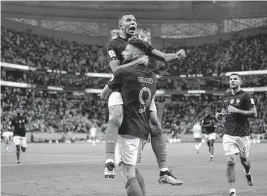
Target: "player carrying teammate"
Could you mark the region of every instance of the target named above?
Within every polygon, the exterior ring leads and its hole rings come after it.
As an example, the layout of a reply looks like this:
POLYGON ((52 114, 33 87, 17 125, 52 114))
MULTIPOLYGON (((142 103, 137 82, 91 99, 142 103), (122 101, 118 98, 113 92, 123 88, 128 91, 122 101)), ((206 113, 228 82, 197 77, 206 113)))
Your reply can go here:
POLYGON ((235 179, 235 155, 239 154, 240 160, 244 168, 244 172, 249 186, 253 186, 253 179, 250 173, 250 169, 251 167, 250 162, 248 159, 249 155, 250 143, 249 134, 250 136, 250 128, 248 120, 249 117, 257 117, 257 112, 254 101, 253 97, 248 93, 244 91, 240 87, 242 83, 241 77, 236 73, 230 75, 229 81, 230 85, 230 91, 225 93, 223 97, 223 108, 221 112, 216 114, 216 118, 220 120, 225 116, 225 130, 223 138, 223 147, 227 160, 227 174, 228 182, 230 186, 230 196, 236 196, 236 191, 234 187, 235 179))
POLYGON ((202 144, 202 135, 200 122, 196 122, 193 127, 192 129, 193 135, 195 142, 195 147, 198 154, 199 152, 199 150, 202 144))
POLYGON ((209 161, 213 161, 214 153, 214 143, 216 139, 215 124, 215 122, 217 122, 216 118, 213 116, 210 110, 207 110, 205 114, 205 116, 202 122, 203 131, 205 135, 205 137, 208 147, 210 155, 209 161))
MULTIPOLYGON (((108 61, 113 73, 117 70, 135 65, 148 63, 148 56, 142 56, 142 57, 130 62, 125 62, 122 53, 125 49, 129 39, 133 37, 136 33, 137 27, 137 23, 134 15, 130 13, 126 13, 119 17, 119 27, 121 30, 120 36, 110 41, 107 48, 108 52, 108 61)), ((118 130, 121 125, 123 118, 123 102, 121 94, 118 90, 114 90, 109 97, 108 105, 109 109, 109 119, 106 131, 105 130, 106 160, 106 165, 104 173, 105 177, 115 177, 115 170, 111 167, 106 166, 114 164, 114 157, 115 147, 117 142, 118 130)), ((168 171, 166 160, 166 146, 161 132, 156 134, 152 133, 151 136, 151 142, 153 150, 156 156, 159 167, 161 172, 168 171)), ((185 57, 185 54, 184 50, 181 50, 176 53, 170 54, 166 54, 156 50, 153 46, 146 42, 148 47, 145 54, 163 61, 168 62, 175 59, 180 59, 185 57)))
MULTIPOLYGON (((123 120, 119 129, 118 144, 118 150, 119 158, 116 162, 120 161, 120 167, 127 181, 126 183, 127 195, 142 196, 146 195, 145 186, 143 178, 136 168, 138 154, 142 140, 147 140, 152 128, 154 132, 161 132, 158 121, 156 108, 154 100, 154 96, 156 91, 156 75, 144 64, 139 64, 131 67, 118 69, 114 74, 113 80, 109 82, 106 88, 113 90, 117 89, 120 90, 123 101, 123 120)), ((134 60, 143 56, 149 47, 143 40, 133 39, 129 41, 123 54, 124 60, 134 60)))
POLYGON ((26 129, 25 125, 27 124, 27 120, 26 117, 23 116, 23 112, 21 109, 17 109, 17 115, 11 122, 11 126, 14 127, 13 138, 14 146, 15 144, 16 148, 17 164, 21 163, 20 162, 20 147, 23 152, 27 151, 26 150, 27 145, 26 136, 26 129))

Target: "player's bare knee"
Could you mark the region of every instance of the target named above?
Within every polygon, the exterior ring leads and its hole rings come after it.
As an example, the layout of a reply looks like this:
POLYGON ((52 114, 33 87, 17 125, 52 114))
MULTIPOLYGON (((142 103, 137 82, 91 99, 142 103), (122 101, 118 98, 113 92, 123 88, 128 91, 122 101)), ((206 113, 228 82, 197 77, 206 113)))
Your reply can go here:
POLYGON ((20 145, 16 145, 16 151, 19 152, 20 150, 20 145))
POLYGON ((236 165, 235 164, 235 160, 233 156, 231 155, 229 156, 227 156, 227 160, 225 161, 227 161, 227 165, 232 166, 236 165))
POLYGON ((22 152, 26 152, 26 147, 21 147, 22 152))
POLYGON ((121 170, 123 171, 124 177, 128 180, 131 178, 136 177, 135 173, 136 171, 135 172, 135 167, 134 165, 130 165, 126 164, 122 163, 124 164, 120 164, 121 170))

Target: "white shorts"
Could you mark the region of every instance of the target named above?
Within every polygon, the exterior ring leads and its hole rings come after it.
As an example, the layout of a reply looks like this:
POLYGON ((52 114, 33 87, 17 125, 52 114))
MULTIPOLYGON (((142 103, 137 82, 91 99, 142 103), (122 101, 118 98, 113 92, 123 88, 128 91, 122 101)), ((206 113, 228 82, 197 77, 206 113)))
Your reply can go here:
POLYGON ((123 100, 120 92, 112 92, 109 97, 108 102, 108 107, 116 105, 121 105, 123 104, 123 100))
POLYGON ((250 144, 250 140, 249 136, 240 137, 236 136, 232 136, 225 134, 223 137, 223 148, 226 156, 238 153, 242 157, 248 157, 249 155, 250 144))
POLYGON ((96 131, 92 130, 94 131, 90 131, 90 137, 96 137, 96 131))
POLYGON ((23 147, 27 147, 27 143, 26 138, 27 137, 15 136, 13 138, 14 145, 21 145, 23 147))
POLYGON ((118 164, 121 162, 122 162, 129 165, 136 165, 138 160, 138 156, 140 156, 140 153, 141 139, 133 136, 127 135, 119 135, 118 138, 116 147, 115 152, 115 163, 118 164))
POLYGON ((195 133, 194 135, 193 133, 193 138, 196 139, 201 138, 201 134, 199 133, 195 133))
POLYGON ((215 132, 210 134, 205 134, 205 138, 206 142, 208 140, 216 140, 216 133, 215 132))
POLYGON ((5 138, 9 140, 13 137, 13 132, 7 131, 2 134, 3 138, 5 138))

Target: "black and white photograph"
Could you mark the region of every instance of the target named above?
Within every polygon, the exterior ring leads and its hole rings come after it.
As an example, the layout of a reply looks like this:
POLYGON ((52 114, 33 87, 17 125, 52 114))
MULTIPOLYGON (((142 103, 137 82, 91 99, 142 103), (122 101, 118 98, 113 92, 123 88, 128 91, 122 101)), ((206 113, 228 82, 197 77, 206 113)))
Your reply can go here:
POLYGON ((1 196, 217 196, 267 196, 267 1, 219 1, 215 0, 199 1, 119 1, 115 0, 97 1, 13 1, 3 0, 1 4, 1 81, 1 196))

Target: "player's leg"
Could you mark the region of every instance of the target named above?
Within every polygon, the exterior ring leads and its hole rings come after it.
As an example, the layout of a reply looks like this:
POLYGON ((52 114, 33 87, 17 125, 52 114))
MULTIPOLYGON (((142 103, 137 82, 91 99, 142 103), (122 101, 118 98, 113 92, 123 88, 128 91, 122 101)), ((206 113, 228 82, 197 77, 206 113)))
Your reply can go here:
POLYGON ((167 166, 167 154, 166 145, 160 124, 157 115, 157 110, 152 107, 156 108, 157 107, 153 104, 155 106, 150 106, 150 118, 149 123, 151 130, 151 145, 157 160, 160 171, 158 182, 161 184, 165 184, 165 183, 177 186, 177 185, 181 185, 184 183, 183 182, 172 175, 167 166))
POLYGON ((250 143, 248 135, 247 137, 243 137, 239 138, 238 142, 239 144, 240 153, 239 154, 241 163, 244 168, 244 172, 247 180, 247 182, 249 186, 253 186, 253 179, 250 171, 251 167, 251 164, 249 160, 249 155, 250 143))
POLYGON ((227 166, 226 173, 227 179, 230 187, 230 196, 234 196, 236 195, 236 191, 234 187, 235 183, 235 154, 239 153, 239 150, 237 146, 236 137, 230 136, 228 135, 224 135, 223 138, 223 148, 225 153, 227 166))
POLYGON ((138 157, 138 153, 140 148, 140 144, 141 140, 140 139, 133 136, 127 136, 125 135, 120 137, 118 141, 118 147, 121 159, 122 160, 120 165, 121 171, 122 171, 126 181, 126 185, 127 195, 130 196, 141 196, 146 195, 145 187, 144 184, 144 180, 142 176, 136 167, 136 165, 138 157))
POLYGON ((13 140, 15 147, 16 145, 16 150, 17 164, 21 163, 20 162, 20 137, 16 136, 14 136, 13 140))
POLYGON ((212 140, 209 140, 210 144, 210 148, 209 146, 210 150, 209 149, 210 152, 210 161, 213 161, 214 153, 214 144, 215 140, 214 139, 210 139, 212 140))
POLYGON ((21 142, 21 148, 22 152, 26 153, 24 152, 26 152, 27 144, 26 137, 22 137, 21 142))
POLYGON ((104 176, 107 178, 114 178, 115 176, 115 172, 114 168, 115 166, 114 162, 115 158, 114 153, 115 155, 115 149, 117 141, 118 131, 123 119, 123 101, 120 93, 118 92, 113 92, 109 97, 108 105, 109 107, 109 118, 106 130, 105 131, 105 139, 106 159, 106 164, 104 172, 104 176))
POLYGON ((5 146, 6 151, 10 151, 9 150, 8 137, 4 136, 3 137, 3 138, 5 146))

